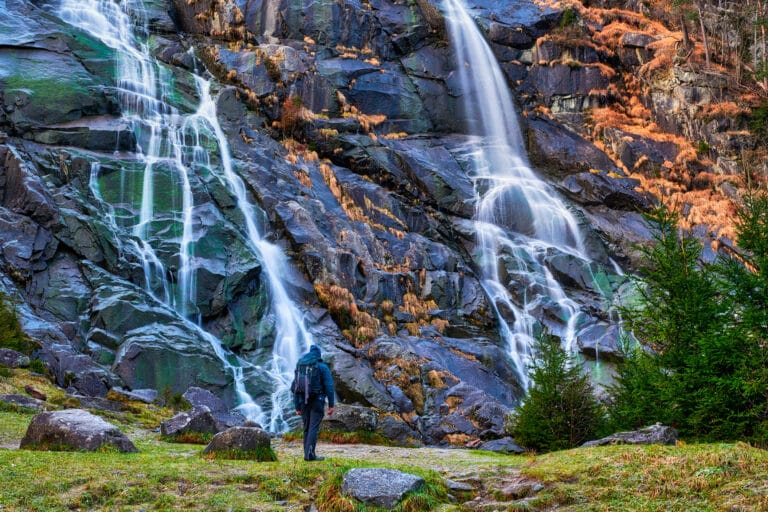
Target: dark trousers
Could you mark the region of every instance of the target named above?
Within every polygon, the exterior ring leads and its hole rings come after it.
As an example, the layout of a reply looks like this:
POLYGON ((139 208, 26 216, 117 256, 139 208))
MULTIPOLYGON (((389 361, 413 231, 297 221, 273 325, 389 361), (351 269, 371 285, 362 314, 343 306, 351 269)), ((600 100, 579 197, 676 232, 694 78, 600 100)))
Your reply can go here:
POLYGON ((308 403, 304 404, 302 408, 302 413, 304 441, 304 460, 310 460, 316 457, 315 451, 320 425, 324 415, 325 397, 321 396, 317 397, 310 397, 308 403))

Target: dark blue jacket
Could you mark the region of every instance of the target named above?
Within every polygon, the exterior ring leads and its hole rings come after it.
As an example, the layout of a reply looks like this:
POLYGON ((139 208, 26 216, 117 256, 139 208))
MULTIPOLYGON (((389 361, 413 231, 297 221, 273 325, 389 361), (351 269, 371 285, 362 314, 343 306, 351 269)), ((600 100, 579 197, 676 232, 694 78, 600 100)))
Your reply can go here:
MULTIPOLYGON (((333 379, 329 367, 322 360, 320 348, 316 345, 311 345, 309 352, 300 358, 297 364, 309 364, 316 363, 321 373, 323 389, 322 396, 328 399, 328 405, 331 409, 335 404, 335 393, 333 379)), ((294 394, 294 400, 295 410, 301 410, 304 402, 304 394, 294 394)))

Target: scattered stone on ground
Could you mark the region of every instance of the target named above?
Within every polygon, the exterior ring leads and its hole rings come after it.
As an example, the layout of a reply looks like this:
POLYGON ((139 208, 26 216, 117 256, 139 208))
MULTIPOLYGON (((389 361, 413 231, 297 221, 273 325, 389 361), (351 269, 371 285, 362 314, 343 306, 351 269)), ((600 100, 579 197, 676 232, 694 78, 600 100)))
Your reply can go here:
POLYGON ((367 504, 391 509, 401 500, 406 493, 419 489, 424 483, 424 478, 392 469, 376 468, 356 468, 348 471, 344 476, 341 492, 367 504))

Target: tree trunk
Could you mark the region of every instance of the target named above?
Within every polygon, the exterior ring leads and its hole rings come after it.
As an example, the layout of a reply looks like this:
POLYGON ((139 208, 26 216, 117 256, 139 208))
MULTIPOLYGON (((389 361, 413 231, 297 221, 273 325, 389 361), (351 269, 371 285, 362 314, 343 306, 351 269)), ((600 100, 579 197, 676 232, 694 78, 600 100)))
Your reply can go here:
POLYGON ((705 54, 706 68, 708 69, 711 67, 709 43, 704 21, 704 11, 701 2, 697 1, 695 3, 698 13, 703 43, 705 54))

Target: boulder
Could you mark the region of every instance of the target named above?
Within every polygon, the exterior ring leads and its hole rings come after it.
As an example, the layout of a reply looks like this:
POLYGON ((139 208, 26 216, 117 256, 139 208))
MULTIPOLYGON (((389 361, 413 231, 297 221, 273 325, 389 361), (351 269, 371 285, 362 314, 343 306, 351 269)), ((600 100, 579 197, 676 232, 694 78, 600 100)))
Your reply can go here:
POLYGON ((183 436, 191 438, 203 438, 207 436, 213 435, 219 432, 218 423, 208 407, 203 406, 194 408, 189 411, 182 412, 170 419, 161 423, 161 434, 164 438, 175 439, 183 436))
POLYGON ((37 450, 76 451, 96 451, 104 449, 115 449, 120 452, 139 452, 133 444, 117 427, 107 422, 101 418, 81 409, 67 409, 62 411, 46 412, 39 414, 33 418, 19 448, 37 450))
POLYGON ((479 449, 498 453, 509 454, 522 454, 526 450, 515 443, 514 439, 505 436, 504 438, 488 441, 478 446, 479 449))
POLYGON ((414 475, 391 469, 375 468, 356 468, 348 471, 343 478, 342 493, 359 500, 367 504, 392 509, 403 497, 407 493, 419 489, 424 483, 424 479, 414 475))
POLYGON ((7 348, 0 348, 0 366, 5 366, 9 368, 25 368, 30 366, 30 358, 23 354, 7 348))
POLYGON ((278 459, 272 449, 270 435, 265 431, 259 428, 247 427, 234 427, 221 432, 217 433, 203 451, 203 455, 210 455, 217 458, 264 461, 273 461, 278 459))
POLYGON ((361 431, 374 431, 377 427, 377 414, 369 408, 355 405, 337 404, 334 409, 334 414, 324 418, 321 425, 325 429, 330 430, 350 432, 361 431))
POLYGON ((227 412, 229 409, 222 399, 213 394, 212 392, 206 389, 195 386, 191 386, 185 391, 182 396, 193 408, 207 407, 212 413, 227 412))
POLYGON ((639 444, 643 445, 652 444, 672 445, 676 443, 678 434, 676 429, 656 423, 656 424, 634 431, 623 432, 619 432, 598 440, 589 441, 583 444, 582 447, 589 447, 609 445, 628 444, 639 444))

